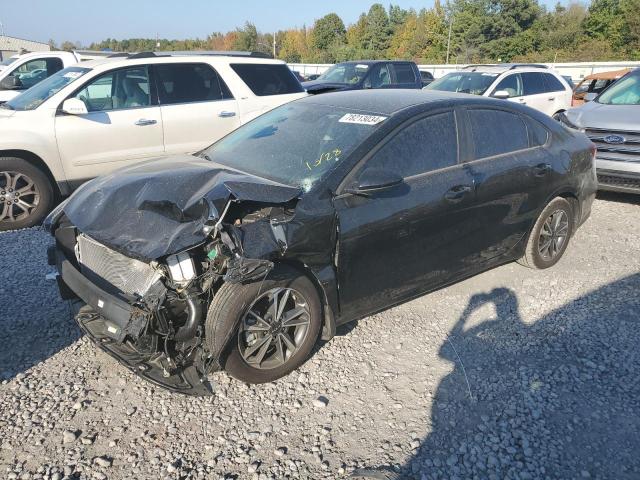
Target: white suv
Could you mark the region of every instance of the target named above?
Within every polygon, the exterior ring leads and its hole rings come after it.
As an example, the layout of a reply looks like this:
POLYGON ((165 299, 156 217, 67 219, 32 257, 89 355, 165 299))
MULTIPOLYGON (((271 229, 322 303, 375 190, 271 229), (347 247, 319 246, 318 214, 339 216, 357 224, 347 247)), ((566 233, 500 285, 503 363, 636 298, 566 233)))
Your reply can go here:
POLYGON ((425 89, 430 90, 439 90, 473 94, 503 99, 526 105, 554 117, 571 107, 572 88, 558 73, 544 65, 534 64, 500 64, 498 65, 471 65, 461 70, 449 73, 429 84, 425 89))
POLYGON ((39 222, 52 207, 54 198, 67 195, 84 181, 131 163, 177 153, 193 153, 209 145, 244 123, 275 107, 306 95, 299 82, 284 62, 268 59, 256 54, 238 52, 230 54, 167 55, 144 53, 90 61, 64 69, 0 106, 0 230, 28 227, 39 222))

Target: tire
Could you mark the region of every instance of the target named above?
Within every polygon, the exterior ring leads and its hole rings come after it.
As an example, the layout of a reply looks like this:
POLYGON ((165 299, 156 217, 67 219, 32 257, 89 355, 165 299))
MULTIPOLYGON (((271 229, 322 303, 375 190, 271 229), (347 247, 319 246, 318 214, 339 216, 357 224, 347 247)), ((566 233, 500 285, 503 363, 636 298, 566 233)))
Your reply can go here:
POLYGON ((524 256, 517 262, 527 267, 537 269, 546 269, 556 264, 565 252, 573 232, 574 225, 573 210, 569 202, 564 198, 556 197, 544 208, 536 222, 529 236, 524 256))
POLYGON ((208 310, 205 328, 206 341, 210 351, 228 353, 224 362, 224 369, 234 378, 250 384, 271 382, 290 373, 307 360, 319 336, 322 322, 320 300, 315 286, 306 276, 292 269, 277 266, 265 280, 246 284, 224 284, 216 294, 208 310), (284 300, 281 318, 271 319, 274 295, 279 305, 284 300), (263 359, 258 358, 264 348, 263 359), (297 323, 300 325, 286 327, 290 324, 297 323), (250 311, 259 315, 259 319, 250 311))
POLYGON ((23 159, 15 157, 0 157, 0 231, 26 228, 39 224, 52 208, 54 196, 53 187, 48 177, 42 170, 23 159))

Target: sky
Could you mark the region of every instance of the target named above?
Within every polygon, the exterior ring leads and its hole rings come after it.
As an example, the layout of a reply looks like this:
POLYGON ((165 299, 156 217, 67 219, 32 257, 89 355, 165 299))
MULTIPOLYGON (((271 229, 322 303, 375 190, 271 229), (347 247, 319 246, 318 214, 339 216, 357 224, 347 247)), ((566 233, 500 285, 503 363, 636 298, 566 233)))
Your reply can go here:
MULTIPOLYGON (((237 0, 233 1, 205 0, 49 0, 0 0, 0 19, 6 35, 45 42, 52 38, 59 44, 65 40, 80 42, 84 45, 108 38, 155 38, 156 34, 161 38, 176 39, 204 37, 213 32, 226 32, 242 25, 247 21, 254 23, 260 32, 268 32, 293 27, 311 26, 315 20, 330 12, 338 13, 347 25, 356 21, 360 13, 369 9, 375 0, 325 0, 312 2, 285 0, 237 0)), ((392 3, 407 8, 420 8, 433 6, 433 0, 393 0, 392 3)), ((389 0, 380 2, 387 7, 389 0)))
MULTIPOLYGON (((160 38, 177 39, 204 37, 213 32, 226 32, 242 25, 247 21, 253 22, 260 32, 268 32, 293 27, 311 26, 316 19, 330 12, 336 12, 347 25, 356 21, 360 13, 369 9, 375 0, 329 0, 313 1, 271 0, 235 0, 228 1, 210 0, 0 0, 0 19, 6 35, 44 42, 53 39, 59 44, 67 40, 85 45, 108 38, 154 38, 157 34, 160 38)), ((394 0, 390 2, 405 8, 419 9, 433 6, 433 0, 394 0)), ((379 2, 388 7, 389 0, 379 2)))

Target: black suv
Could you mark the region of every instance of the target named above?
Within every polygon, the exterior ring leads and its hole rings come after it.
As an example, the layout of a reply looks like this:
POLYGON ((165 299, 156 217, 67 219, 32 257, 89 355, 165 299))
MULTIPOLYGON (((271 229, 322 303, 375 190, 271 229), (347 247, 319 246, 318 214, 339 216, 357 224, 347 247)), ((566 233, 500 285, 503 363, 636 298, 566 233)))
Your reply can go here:
POLYGON ((400 88, 419 89, 423 87, 420 71, 414 62, 404 61, 389 61, 385 60, 375 61, 354 61, 339 63, 331 67, 315 80, 301 83, 307 92, 312 94, 340 90, 378 89, 383 88, 400 88))

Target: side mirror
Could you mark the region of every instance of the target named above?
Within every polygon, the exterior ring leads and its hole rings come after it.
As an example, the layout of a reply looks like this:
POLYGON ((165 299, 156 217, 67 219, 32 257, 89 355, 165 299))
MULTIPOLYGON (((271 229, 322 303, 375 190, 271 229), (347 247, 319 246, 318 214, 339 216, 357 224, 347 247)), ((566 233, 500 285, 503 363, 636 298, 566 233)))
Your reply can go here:
POLYGON ((498 90, 493 93, 492 97, 500 99, 506 99, 510 98, 511 95, 510 94, 507 90, 498 90))
POLYGON ((0 81, 0 89, 5 90, 17 90, 23 88, 23 84, 19 77, 13 75, 9 75, 0 81))
POLYGON ((584 102, 590 102, 594 100, 598 95, 597 93, 593 92, 588 92, 590 93, 586 93, 583 98, 584 102))
POLYGON ((364 170, 358 179, 352 187, 346 189, 344 193, 349 193, 355 195, 367 196, 371 193, 386 190, 396 186, 403 182, 403 178, 397 174, 386 170, 372 168, 364 170))
POLYGON ((84 115, 88 113, 88 110, 85 103, 81 100, 77 98, 69 98, 63 102, 61 110, 66 114, 75 115, 84 115))

